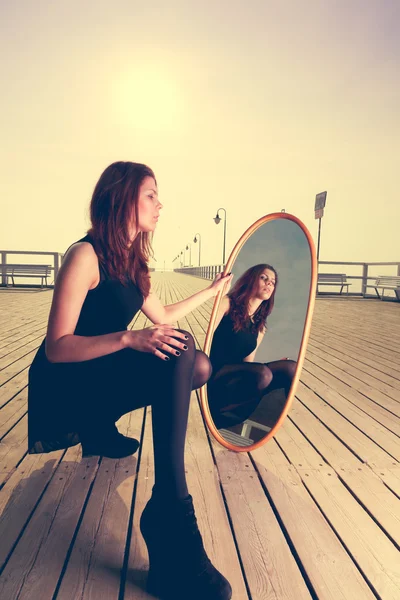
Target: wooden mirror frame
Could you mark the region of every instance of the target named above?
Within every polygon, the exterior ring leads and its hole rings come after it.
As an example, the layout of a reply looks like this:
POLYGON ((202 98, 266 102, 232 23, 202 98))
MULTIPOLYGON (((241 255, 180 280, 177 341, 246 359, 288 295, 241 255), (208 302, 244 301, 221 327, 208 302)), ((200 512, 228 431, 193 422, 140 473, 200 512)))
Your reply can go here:
MULTIPOLYGON (((311 275, 308 306, 298 358, 296 371, 292 381, 292 385, 281 415, 272 429, 259 441, 249 446, 236 446, 225 440, 219 433, 213 422, 207 400, 206 384, 200 390, 201 409, 209 428, 215 439, 228 449, 237 452, 248 452, 256 449, 273 437, 281 426, 290 409, 303 365, 311 327, 311 322, 315 304, 317 281, 318 267, 314 242, 306 226, 295 216, 285 212, 278 212, 269 214, 259 219, 245 231, 234 247, 223 271, 223 275, 229 273, 241 249, 254 232, 267 222, 278 219, 286 219, 295 222, 303 231, 309 244, 311 263, 311 275)), ((216 295, 203 350, 209 358, 212 336, 221 299, 225 292, 225 287, 216 295)))

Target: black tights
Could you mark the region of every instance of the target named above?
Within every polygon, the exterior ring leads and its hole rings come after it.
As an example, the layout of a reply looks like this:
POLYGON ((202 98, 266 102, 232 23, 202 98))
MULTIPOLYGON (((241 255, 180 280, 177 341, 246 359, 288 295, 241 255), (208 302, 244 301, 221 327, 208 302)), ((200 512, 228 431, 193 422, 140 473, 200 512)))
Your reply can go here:
POLYGON ((165 361, 151 354, 128 349, 117 352, 92 362, 94 370, 91 380, 96 382, 87 397, 86 408, 87 421, 82 421, 83 432, 92 431, 94 435, 105 435, 122 415, 138 408, 151 405, 155 476, 155 489, 162 493, 181 498, 188 495, 184 464, 184 452, 191 391, 201 387, 208 381, 212 371, 210 360, 204 352, 196 350, 193 336, 188 331, 180 330, 189 338, 185 343, 189 348, 178 357, 167 353, 171 360, 165 361))
POLYGON ((254 412, 263 396, 268 392, 283 388, 287 398, 297 366, 296 361, 288 360, 279 360, 267 363, 261 363, 247 362, 225 365, 214 374, 207 387, 207 392, 211 415, 217 428, 227 427, 244 421, 254 412))
POLYGON ((191 391, 204 385, 211 375, 211 364, 208 358, 202 351, 196 350, 193 337, 185 331, 189 338, 186 343, 188 350, 175 358, 167 380, 163 385, 163 393, 152 402, 152 420, 155 474, 155 489, 182 498, 188 495, 185 473, 184 460, 184 452, 191 391))

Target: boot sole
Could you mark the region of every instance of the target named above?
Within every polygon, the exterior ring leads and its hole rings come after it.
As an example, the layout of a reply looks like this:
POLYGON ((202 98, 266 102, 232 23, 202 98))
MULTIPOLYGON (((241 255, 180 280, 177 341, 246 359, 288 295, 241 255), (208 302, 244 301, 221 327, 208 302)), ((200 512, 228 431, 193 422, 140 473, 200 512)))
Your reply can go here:
POLYGON ((91 448, 84 450, 82 446, 82 458, 97 456, 101 456, 115 459, 124 458, 133 455, 138 449, 140 445, 137 441, 136 447, 132 447, 128 452, 115 453, 105 450, 93 448, 92 450, 91 448))

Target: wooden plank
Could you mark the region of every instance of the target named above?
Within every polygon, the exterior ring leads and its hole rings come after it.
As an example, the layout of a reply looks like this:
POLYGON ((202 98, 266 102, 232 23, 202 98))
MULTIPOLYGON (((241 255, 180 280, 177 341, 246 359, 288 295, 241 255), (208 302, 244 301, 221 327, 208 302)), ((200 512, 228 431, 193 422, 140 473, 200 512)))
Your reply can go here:
POLYGON ((345 344, 340 344, 331 339, 327 342, 326 336, 319 335, 314 332, 309 341, 309 347, 315 348, 316 353, 330 354, 339 359, 345 359, 348 364, 350 364, 361 372, 366 373, 400 391, 400 378, 399 374, 392 372, 388 369, 378 364, 373 360, 365 356, 363 352, 358 352, 355 354, 354 350, 349 350, 345 344))
POLYGON ((327 463, 331 465, 335 464, 335 468, 339 468, 343 466, 358 468, 362 459, 350 450, 348 446, 344 444, 342 440, 327 429, 323 422, 319 419, 300 402, 295 398, 290 411, 289 416, 299 430, 324 459, 327 463))
POLYGON ((388 600, 397 600, 400 596, 400 563, 398 550, 346 489, 341 483, 332 469, 326 468, 320 471, 303 471, 302 476, 303 482, 327 519, 369 582, 378 597, 388 600))
POLYGON ((308 346, 307 351, 310 356, 310 360, 319 352, 324 355, 325 367, 329 370, 329 365, 332 365, 338 368, 338 369, 360 381, 367 386, 379 391, 393 400, 400 401, 400 390, 385 382, 379 379, 380 373, 370 367, 368 371, 359 368, 359 362, 347 357, 343 361, 343 353, 335 352, 326 345, 321 345, 311 341, 308 346), (377 377, 371 375, 377 375, 377 377))
POLYGON ((265 598, 277 600, 283 598, 287 599, 312 598, 303 577, 270 504, 263 490, 247 453, 232 453, 213 440, 212 445, 224 493, 233 524, 235 536, 246 575, 247 582, 252 599, 265 598))
MULTIPOLYGON (((282 464, 287 465, 288 460, 297 470, 306 468, 317 470, 322 467, 333 465, 336 454, 335 442, 340 446, 340 442, 329 432, 327 432, 326 439, 326 448, 323 452, 324 456, 319 453, 319 448, 311 444, 316 441, 316 434, 321 433, 317 431, 313 434, 312 429, 307 426, 310 421, 312 426, 314 420, 318 426, 316 418, 312 415, 307 420, 307 410, 299 403, 295 400, 294 409, 289 412, 289 418, 285 419, 286 420, 273 438, 287 458, 282 464), (303 430, 301 430, 295 425, 292 419, 294 416, 300 424, 303 430), (310 435, 311 441, 308 438, 310 435)), ((345 447, 344 452, 339 454, 340 458, 339 464, 342 464, 343 459, 356 466, 361 464, 351 452, 345 447)), ((321 424, 322 436, 326 430, 321 424)))
POLYGON ((18 394, 4 407, 0 411, 0 438, 3 438, 27 412, 27 387, 23 391, 18 394))
POLYGON ((27 416, 24 416, 10 432, 2 439, 0 447, 0 464, 1 468, 0 473, 0 485, 4 483, 12 473, 18 464, 27 452, 28 425, 27 420, 27 416))
POLYGON ((384 427, 360 409, 349 402, 337 393, 305 371, 302 375, 302 381, 306 386, 326 403, 334 409, 369 437, 384 450, 398 461, 400 460, 400 441, 399 437, 384 427))
POLYGON ((394 463, 390 468, 383 468, 375 470, 376 474, 380 477, 387 487, 392 490, 394 494, 396 494, 399 499, 400 497, 400 466, 394 463))
MULTIPOLYGON (((85 482, 82 481, 86 467, 79 469, 79 477, 75 480, 75 475, 78 469, 81 452, 80 446, 68 449, 57 471, 28 524, 4 569, 0 583, 0 597, 13 599, 18 597, 36 561, 45 540, 50 534, 64 495, 69 489, 74 488, 74 482, 80 480, 81 487, 85 487, 85 482)), ((67 518, 67 526, 63 532, 63 540, 57 530, 51 537, 57 541, 53 546, 55 554, 54 561, 52 556, 51 563, 47 563, 47 572, 45 580, 40 583, 45 587, 54 577, 58 577, 60 571, 56 569, 49 569, 49 564, 56 565, 59 559, 59 553, 65 550, 64 539, 68 543, 68 538, 74 533, 67 528, 74 523, 70 523, 67 518)), ((44 593, 46 591, 43 587, 38 597, 45 598, 52 598, 44 593)), ((67 494, 68 501, 75 502, 74 498, 67 494)), ((75 494, 79 492, 79 486, 74 489, 75 494)), ((69 509, 66 504, 67 514, 69 509)))
POLYGON ((323 369, 328 370, 330 374, 334 375, 342 384, 346 384, 354 390, 358 391, 398 417, 400 416, 400 403, 379 391, 365 384, 360 380, 348 374, 336 367, 331 363, 327 367, 327 361, 312 352, 307 348, 307 360, 317 365, 323 369))
POLYGON ((39 325, 38 323, 32 324, 31 326, 27 325, 22 329, 15 334, 8 337, 0 342, 0 353, 1 355, 5 354, 7 350, 13 350, 15 345, 23 342, 27 335, 33 335, 35 334, 45 336, 47 327, 44 322, 39 325))
MULTIPOLYGON (((288 418, 276 435, 275 439, 281 449, 303 479, 305 471, 315 471, 328 472, 331 466, 336 472, 343 483, 349 488, 351 492, 380 525, 385 530, 386 534, 400 546, 400 501, 388 488, 379 477, 381 473, 377 470, 374 474, 369 466, 364 465, 351 457, 347 465, 341 461, 337 461, 337 454, 333 452, 326 455, 327 463, 306 438, 308 431, 303 435, 288 418)), ((334 437, 328 431, 327 436, 334 437)))
POLYGON ((7 367, 0 371, 0 386, 2 386, 24 370, 30 367, 36 353, 37 349, 30 352, 26 355, 17 360, 11 364, 7 367))
POLYGON ((388 488, 384 483, 384 476, 380 470, 376 468, 375 472, 371 473, 371 467, 362 464, 357 470, 353 470, 343 467, 338 472, 339 477, 351 491, 351 492, 373 517, 390 538, 400 547, 400 500, 388 488))
POLYGON ((400 419, 391 413, 385 408, 382 407, 350 387, 340 382, 326 371, 310 362, 306 358, 301 375, 301 380, 305 382, 308 374, 312 375, 312 379, 308 379, 307 385, 314 390, 317 385, 319 390, 323 390, 323 396, 327 395, 325 390, 328 389, 333 392, 335 396, 339 394, 349 402, 361 410, 398 436, 400 435, 400 419), (322 387, 317 382, 321 382, 322 387))
POLYGON ((27 455, 1 490, 0 499, 0 536, 1 540, 0 549, 0 571, 3 567, 4 563, 24 528, 35 506, 57 467, 65 451, 58 451, 50 454, 36 455, 27 455))
POLYGON ((393 461, 392 457, 361 431, 339 414, 300 381, 297 390, 296 394, 299 400, 319 419, 324 423, 326 428, 335 434, 365 463, 386 466, 390 466, 393 461))
POLYGON ((43 330, 29 334, 27 334, 21 339, 13 342, 4 347, 0 351, 0 370, 14 361, 15 353, 23 352, 27 348, 29 344, 33 343, 39 345, 40 345, 47 330, 42 328, 43 330))
POLYGON ((9 379, 7 383, 3 384, 0 388, 0 408, 4 406, 10 400, 28 384, 28 369, 25 369, 17 375, 9 379))
MULTIPOLYGON (((118 460, 104 458, 101 463, 87 504, 57 596, 60 600, 73 598, 117 600, 119 596, 120 580, 123 563, 133 489, 138 465, 138 453, 134 455, 118 460)), ((123 430, 127 435, 140 439, 143 415, 143 408, 121 417, 126 426, 123 430)))
POLYGON ((306 489, 294 468, 284 463, 284 456, 273 439, 263 446, 251 452, 255 467, 263 481, 290 539, 294 546, 304 569, 318 598, 325 600, 347 600, 352 597, 360 600, 376 598, 370 589, 341 543, 306 489))
MULTIPOLYGON (((319 332, 327 337, 334 336, 344 340, 344 342, 369 354, 378 362, 388 366, 392 369, 398 371, 400 371, 397 356, 395 361, 392 350, 388 348, 384 345, 376 346, 371 335, 363 337, 358 336, 354 331, 350 333, 349 331, 344 328, 343 330, 339 329, 336 323, 331 325, 321 319, 318 321, 313 318, 313 325, 311 331, 311 336, 312 336, 314 328, 318 328, 319 332)), ((360 319, 362 312, 360 309, 360 314, 354 318, 360 319)))
POLYGON ((0 371, 10 366, 12 367, 15 362, 28 356, 32 362, 34 355, 41 344, 44 336, 40 336, 23 346, 7 354, 4 358, 0 359, 0 371))

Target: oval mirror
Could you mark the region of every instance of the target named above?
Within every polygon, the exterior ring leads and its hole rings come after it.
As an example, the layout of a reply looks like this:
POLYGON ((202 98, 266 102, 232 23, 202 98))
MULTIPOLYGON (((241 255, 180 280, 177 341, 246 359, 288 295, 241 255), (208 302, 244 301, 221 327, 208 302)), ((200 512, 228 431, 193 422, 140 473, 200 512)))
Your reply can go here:
POLYGON ((213 371, 209 381, 200 390, 202 411, 208 426, 217 441, 231 450, 248 452, 262 445, 277 432, 290 408, 304 360, 316 295, 317 263, 314 243, 308 230, 298 218, 284 211, 264 216, 247 229, 235 246, 225 267, 224 274, 232 272, 234 276, 229 291, 223 290, 216 295, 203 350, 211 360, 213 371))

